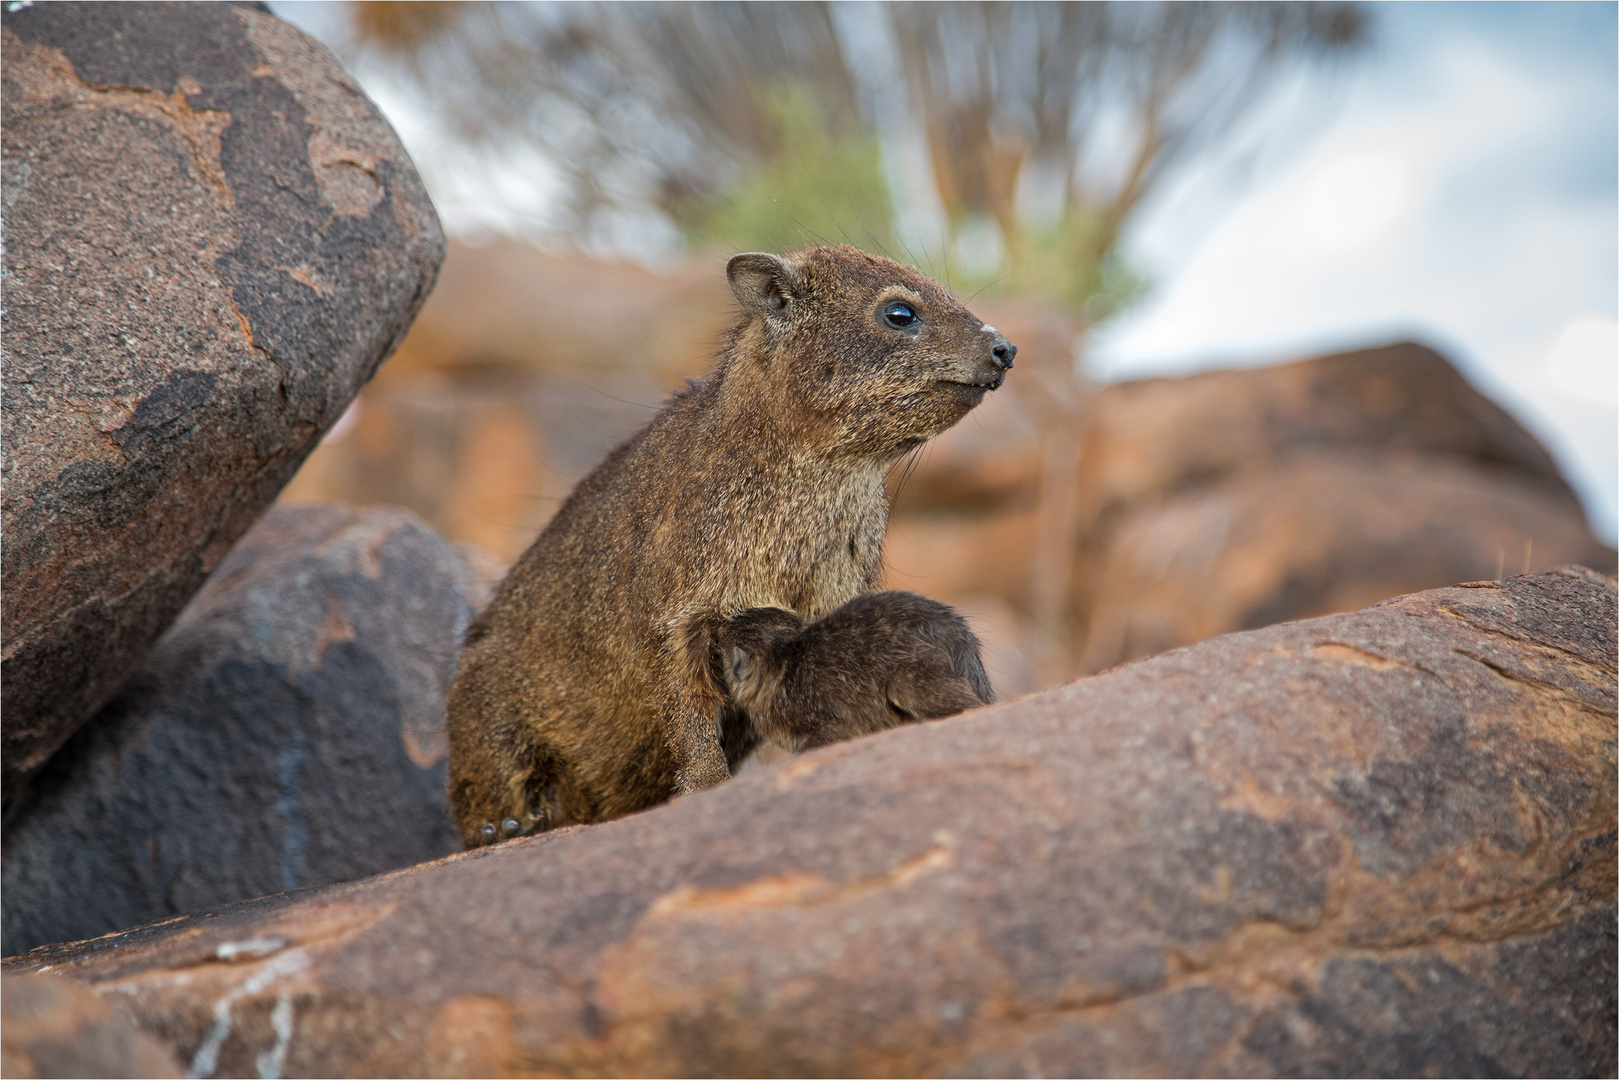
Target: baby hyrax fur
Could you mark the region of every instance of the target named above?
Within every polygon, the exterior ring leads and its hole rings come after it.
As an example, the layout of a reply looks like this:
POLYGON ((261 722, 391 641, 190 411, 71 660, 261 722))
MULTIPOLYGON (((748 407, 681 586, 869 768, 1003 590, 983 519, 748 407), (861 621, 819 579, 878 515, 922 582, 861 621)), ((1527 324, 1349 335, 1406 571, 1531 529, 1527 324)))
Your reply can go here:
POLYGON ((907 592, 892 591, 863 594, 808 626, 795 612, 763 607, 740 613, 718 632, 727 682, 734 704, 764 739, 796 752, 918 721, 946 716, 995 700, 981 662, 979 641, 962 618, 947 605, 907 592))
POLYGON ((951 426, 1002 383, 1016 348, 935 282, 908 267, 847 247, 818 247, 787 256, 746 253, 730 259, 726 274, 740 310, 710 373, 675 396, 655 418, 583 479, 469 629, 448 703, 451 803, 469 845, 550 825, 613 818, 725 780, 747 749, 748 726, 725 721, 733 713, 716 635, 729 619, 750 608, 779 607, 811 623, 877 586, 886 520, 885 473, 900 457, 951 426))

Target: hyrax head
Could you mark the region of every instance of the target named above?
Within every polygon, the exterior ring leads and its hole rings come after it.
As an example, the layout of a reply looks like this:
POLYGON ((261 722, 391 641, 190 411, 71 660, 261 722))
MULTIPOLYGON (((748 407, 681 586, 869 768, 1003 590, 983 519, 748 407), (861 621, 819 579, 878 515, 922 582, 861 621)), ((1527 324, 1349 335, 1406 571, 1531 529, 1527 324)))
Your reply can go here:
POLYGON ((726 274, 745 317, 738 339, 744 362, 753 366, 783 424, 812 446, 832 455, 882 459, 896 457, 949 428, 1003 382, 1017 350, 1004 336, 968 311, 949 291, 916 270, 847 246, 810 248, 782 257, 761 253, 738 254, 729 261, 726 274))
POLYGON ((721 644, 726 650, 723 660, 725 682, 737 703, 750 710, 761 708, 779 687, 782 671, 778 653, 803 630, 803 619, 795 613, 778 608, 761 607, 746 610, 730 620, 721 635, 721 644))

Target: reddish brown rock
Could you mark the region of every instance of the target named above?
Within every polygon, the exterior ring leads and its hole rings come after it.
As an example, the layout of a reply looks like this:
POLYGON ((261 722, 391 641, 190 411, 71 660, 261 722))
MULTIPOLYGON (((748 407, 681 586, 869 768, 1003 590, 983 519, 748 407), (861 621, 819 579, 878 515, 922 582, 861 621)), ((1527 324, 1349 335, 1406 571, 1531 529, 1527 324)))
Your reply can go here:
POLYGON ((437 284, 398 351, 360 397, 343 437, 322 442, 282 495, 291 502, 406 505, 443 536, 480 547, 509 563, 527 549, 575 484, 612 448, 638 430, 683 377, 704 372, 733 313, 734 301, 724 283, 723 255, 659 274, 632 265, 601 262, 579 254, 549 254, 509 239, 476 246, 450 240, 437 284))
POLYGON ((385 385, 428 373, 480 376, 549 374, 593 379, 601 373, 658 373, 659 382, 676 386, 684 376, 701 374, 711 362, 717 341, 732 320, 734 303, 722 273, 727 254, 718 254, 658 273, 630 264, 598 261, 580 253, 551 254, 519 241, 499 240, 478 246, 449 241, 439 282, 381 382, 385 385), (581 370, 581 358, 589 357, 588 370, 581 370))
POLYGON ((43 943, 93 936, 192 911, 289 889, 352 880, 445 855, 461 848, 446 802, 445 697, 461 635, 499 571, 476 567, 406 511, 277 507, 251 530, 143 662, 126 688, 57 753, 7 815, 3 852, 4 951, 9 955, 43 943))
POLYGON ((1082 503, 1088 516, 1103 516, 1120 504, 1133 503, 1263 463, 1284 463, 1301 451, 1374 448, 1458 457, 1506 471, 1538 476, 1576 512, 1579 505, 1547 452, 1514 419, 1472 387, 1441 355, 1419 344, 1403 343, 1267 367, 1216 371, 1179 378, 1151 379, 1109 386, 1098 394, 1087 431, 1079 476, 1082 503))
POLYGON ((401 337, 432 285, 444 243, 436 217, 411 163, 386 123, 326 49, 252 5, 9 4, 3 23, 4 354, 3 762, 7 799, 120 684, 401 337))
POLYGON ((272 1059, 289 1075, 1613 1075, 1615 1068, 1615 593, 1612 579, 1573 570, 1410 595, 1357 613, 1230 635, 1014 702, 827 748, 624 820, 521 839, 372 880, 262 901, 7 960, 7 970, 57 972, 121 1000, 197 1075, 251 1075, 272 1059))
POLYGON ((1251 629, 1309 615, 1351 610, 1440 581, 1487 579, 1575 561, 1605 564, 1610 553, 1592 537, 1582 517, 1570 510, 1562 492, 1537 476, 1495 470, 1461 457, 1337 450, 1304 452, 1120 510, 1087 563, 1089 599, 1081 668, 1090 672, 1237 629, 1251 629))
POLYGON ((67 980, 48 976, 0 977, 0 1032, 0 1074, 8 1078, 57 1077, 180 1077, 184 1075, 167 1050, 153 1038, 138 1031, 133 1023, 91 992, 67 980))
POLYGON ((597 372, 585 380, 550 374, 521 380, 502 375, 476 379, 454 379, 436 374, 396 378, 381 376, 361 394, 340 438, 323 441, 280 497, 291 504, 406 505, 443 536, 481 548, 510 564, 531 544, 576 483, 613 448, 644 425, 663 392, 652 382, 597 372))
POLYGON ((1076 499, 1086 525, 1079 545, 1072 603, 1077 670, 1089 672, 1231 631, 1340 611, 1452 581, 1486 579, 1574 562, 1614 570, 1615 553, 1594 538, 1572 491, 1533 436, 1469 385, 1441 356, 1419 345, 1405 344, 1270 367, 1121 384, 1097 393, 1079 467, 1076 499))

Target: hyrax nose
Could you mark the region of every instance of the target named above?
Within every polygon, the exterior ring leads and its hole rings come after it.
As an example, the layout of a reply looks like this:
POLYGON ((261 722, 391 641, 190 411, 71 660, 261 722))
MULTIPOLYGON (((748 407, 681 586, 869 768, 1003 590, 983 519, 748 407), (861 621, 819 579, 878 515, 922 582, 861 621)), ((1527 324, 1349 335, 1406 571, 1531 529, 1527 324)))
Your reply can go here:
POLYGON ((1014 359, 1018 348, 1001 334, 997 333, 991 350, 991 354, 997 367, 1004 371, 1012 368, 1014 359))

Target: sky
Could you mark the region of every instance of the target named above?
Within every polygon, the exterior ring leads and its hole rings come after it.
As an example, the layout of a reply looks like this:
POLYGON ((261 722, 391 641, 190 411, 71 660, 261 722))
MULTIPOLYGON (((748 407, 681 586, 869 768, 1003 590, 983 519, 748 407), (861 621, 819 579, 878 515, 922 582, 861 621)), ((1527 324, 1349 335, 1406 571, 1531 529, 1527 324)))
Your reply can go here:
POLYGON ((1613 3, 1375 4, 1379 42, 1338 80, 1314 80, 1276 108, 1276 123, 1293 130, 1285 145, 1232 191, 1229 163, 1213 162, 1142 208, 1121 246, 1156 284, 1148 300, 1100 329, 1088 346, 1092 372, 1112 380, 1265 363, 1402 339, 1422 340, 1446 354, 1478 386, 1545 441, 1584 502, 1597 534, 1614 544, 1619 467, 1619 25, 1613 3), (1223 198, 1199 197, 1199 187, 1224 187, 1223 198))
MULTIPOLYGON (((1545 443, 1580 496, 1597 535, 1615 544, 1619 503, 1619 4, 1584 1, 1580 3, 1373 3, 1377 38, 1364 55, 1338 72, 1285 81, 1243 137, 1178 174, 1139 208, 1122 239, 1122 253, 1153 282, 1145 301, 1093 332, 1084 360, 1093 375, 1112 380, 1263 364, 1405 339, 1429 343, 1545 443)), ((451 233, 531 235, 546 222, 549 193, 544 162, 456 154, 377 70, 355 71, 416 158, 451 233)), ((330 3, 273 2, 272 10, 331 44, 344 29, 341 7, 330 3)), ((676 238, 655 235, 651 247, 666 250, 676 238)), ((851 7, 841 21, 857 26, 864 16, 851 7)))

